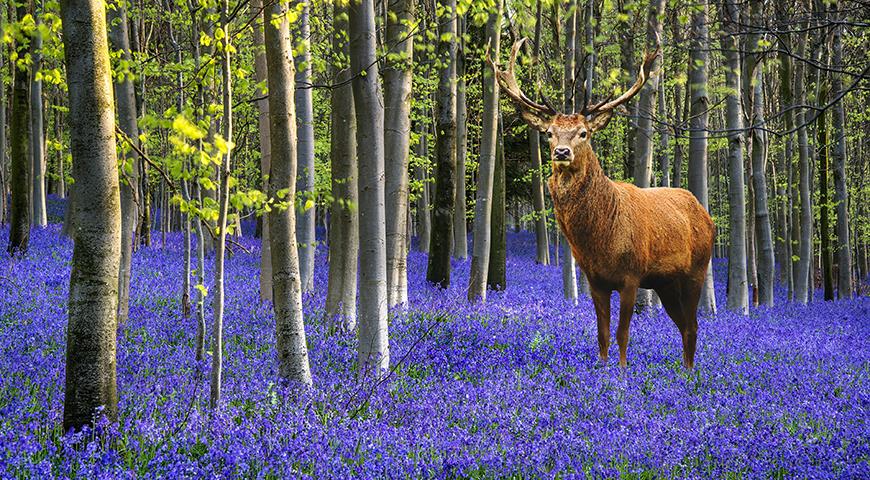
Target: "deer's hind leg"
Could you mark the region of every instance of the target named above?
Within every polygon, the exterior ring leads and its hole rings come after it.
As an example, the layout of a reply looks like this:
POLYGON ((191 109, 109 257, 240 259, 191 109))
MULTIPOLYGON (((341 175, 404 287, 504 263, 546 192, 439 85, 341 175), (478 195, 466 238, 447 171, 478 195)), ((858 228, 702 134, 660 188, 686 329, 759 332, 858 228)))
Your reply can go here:
POLYGON ((684 364, 687 369, 692 369, 694 365, 694 357, 696 349, 697 333, 698 329, 697 312, 701 291, 705 280, 703 276, 699 281, 690 280, 684 288, 681 300, 684 320, 684 329, 681 330, 683 343, 684 364))
POLYGON ((667 285, 656 289, 663 306, 665 310, 677 327, 681 335, 683 347, 683 357, 684 365, 686 365, 687 349, 687 333, 690 323, 686 315, 683 301, 684 292, 680 281, 674 281, 667 285))

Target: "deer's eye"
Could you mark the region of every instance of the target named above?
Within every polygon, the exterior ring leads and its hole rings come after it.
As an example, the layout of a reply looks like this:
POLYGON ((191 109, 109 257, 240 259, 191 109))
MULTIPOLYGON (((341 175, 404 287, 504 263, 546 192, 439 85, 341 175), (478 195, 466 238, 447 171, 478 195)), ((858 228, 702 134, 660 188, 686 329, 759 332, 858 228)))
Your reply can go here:
POLYGON ((552 131, 549 130, 545 132, 548 138, 552 138, 553 136, 553 135, 552 131))
POLYGON ((586 139, 587 135, 587 131, 585 130, 584 130, 580 132, 580 138, 582 139, 586 139))

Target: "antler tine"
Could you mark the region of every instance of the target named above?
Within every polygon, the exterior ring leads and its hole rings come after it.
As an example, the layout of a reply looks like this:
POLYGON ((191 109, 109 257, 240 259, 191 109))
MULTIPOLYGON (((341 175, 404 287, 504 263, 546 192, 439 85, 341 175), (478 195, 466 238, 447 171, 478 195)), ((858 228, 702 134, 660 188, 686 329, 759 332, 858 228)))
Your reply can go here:
POLYGON ((538 103, 532 100, 523 93, 516 79, 515 72, 516 57, 520 48, 527 39, 523 38, 513 44, 507 71, 501 71, 489 56, 487 51, 487 58, 494 70, 497 79, 504 92, 516 102, 520 103, 526 108, 540 114, 547 115, 555 115, 559 112, 549 105, 538 103))
POLYGON ((639 70, 638 77, 634 85, 614 100, 610 101, 612 94, 605 100, 584 110, 587 115, 592 113, 612 110, 629 100, 639 92, 647 81, 651 74, 651 68, 656 58, 660 53, 660 48, 657 47, 655 51, 646 54, 643 62, 639 70))

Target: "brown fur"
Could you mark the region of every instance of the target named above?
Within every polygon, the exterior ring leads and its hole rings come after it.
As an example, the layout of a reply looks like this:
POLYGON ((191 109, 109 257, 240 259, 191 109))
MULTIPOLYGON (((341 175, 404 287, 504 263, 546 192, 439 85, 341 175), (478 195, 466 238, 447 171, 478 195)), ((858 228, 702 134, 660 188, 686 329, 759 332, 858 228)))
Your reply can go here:
POLYGON ((697 306, 712 252, 714 226, 710 216, 689 191, 675 188, 656 188, 642 189, 630 184, 612 181, 605 176, 590 143, 592 132, 605 126, 609 118, 608 114, 588 120, 581 115, 557 115, 546 130, 550 137, 551 157, 557 147, 571 149, 570 163, 554 161, 554 172, 548 181, 557 220, 571 246, 575 258, 588 279, 598 319, 599 354, 602 360, 606 360, 610 339, 610 296, 613 290, 620 292, 620 311, 617 337, 620 353, 620 364, 625 367, 629 325, 638 287, 653 289, 657 292, 665 309, 682 334, 684 363, 689 369, 693 367, 697 329, 697 306))

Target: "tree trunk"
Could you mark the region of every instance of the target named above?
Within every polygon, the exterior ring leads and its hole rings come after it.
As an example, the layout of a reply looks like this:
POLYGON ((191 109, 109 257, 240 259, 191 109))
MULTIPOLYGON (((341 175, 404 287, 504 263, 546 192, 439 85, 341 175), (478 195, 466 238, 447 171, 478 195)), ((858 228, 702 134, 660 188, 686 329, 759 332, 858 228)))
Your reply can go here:
MULTIPOLYGON (((836 222, 837 242, 836 248, 838 269, 837 292, 838 298, 852 298, 853 291, 852 280, 852 257, 849 238, 849 201, 846 172, 846 126, 842 74, 834 72, 832 76, 832 87, 834 98, 843 97, 833 106, 833 130, 835 137, 831 153, 833 158, 835 198, 837 218, 836 222)), ((833 61, 835 68, 840 69, 844 68, 842 38, 842 26, 834 26, 833 51, 833 61)))
MULTIPOLYGON (((220 402, 222 375, 223 346, 222 337, 223 332, 224 294, 224 269, 227 221, 229 197, 229 181, 231 158, 231 148, 224 153, 219 167, 218 216, 217 232, 218 236, 215 247, 215 258, 213 312, 214 321, 213 326, 213 346, 210 394, 210 406, 212 410, 217 410, 220 402)), ((225 34, 222 40, 223 46, 220 57, 222 77, 223 129, 222 134, 226 142, 232 142, 232 94, 230 54, 230 37, 229 0, 221 0, 221 25, 225 34)))
MULTIPOLYGON (((761 68, 762 64, 761 54, 757 52, 759 45, 759 32, 755 27, 751 27, 745 46, 744 69, 742 77, 744 102, 749 111, 749 132, 751 140, 751 160, 753 191, 755 244, 759 303, 768 306, 773 306, 773 289, 775 277, 774 254, 768 202, 766 175, 767 151, 767 136, 765 131, 761 128, 764 124, 761 68)), ((761 18, 762 5, 760 1, 754 0, 750 4, 749 18, 761 18)))
MULTIPOLYGON (((703 207, 709 210, 707 176, 707 119, 708 115, 707 72, 709 42, 707 20, 709 7, 705 4, 692 14, 692 38, 689 55, 689 89, 691 101, 689 153, 689 189, 696 197, 703 207)), ((704 311, 715 314, 716 310, 711 260, 707 270, 706 279, 701 295, 700 308, 704 311)))
MULTIPOLYGON (((262 191, 268 192, 268 181, 271 164, 271 145, 269 125, 269 104, 266 89, 256 91, 258 112, 258 132, 262 186, 262 191)), ((269 223, 267 215, 261 221, 260 279, 259 284, 261 301, 272 301, 272 274, 269 223)), ((251 23, 253 28, 253 41, 255 52, 255 78, 258 83, 267 82, 267 63, 265 53, 264 34, 263 27, 256 21, 251 23)), ((251 0, 250 9, 251 16, 260 16, 263 9, 263 0, 251 0)))
MULTIPOLYGON (((326 307, 327 317, 332 328, 348 332, 353 331, 356 325, 356 299, 359 244, 358 185, 356 146, 356 125, 353 94, 350 82, 350 71, 346 68, 335 67, 334 78, 340 86, 331 90, 331 110, 332 118, 330 152, 333 203, 331 207, 329 237, 329 268, 326 307)), ((335 3, 333 19, 336 31, 347 31, 347 6, 335 3)), ((333 38, 333 50, 344 57, 347 53, 347 44, 338 35, 333 38)))
POLYGON ((497 139, 491 208, 491 230, 489 264, 487 274, 487 288, 494 291, 503 291, 506 287, 506 179, 505 162, 503 120, 499 111, 497 131, 497 139))
POLYGON ((729 183, 728 188, 729 220, 728 281, 726 309, 748 315, 749 304, 747 278, 746 239, 746 225, 743 147, 744 143, 743 116, 741 100, 740 57, 737 32, 740 19, 739 10, 734 0, 727 0, 720 11, 722 16, 723 34, 721 40, 726 59, 725 71, 728 93, 726 99, 726 127, 728 132, 729 183))
MULTIPOLYGON (((483 81, 483 108, 481 114, 481 136, 480 155, 473 226, 472 260, 468 291, 468 301, 473 302, 480 300, 486 302, 491 247, 493 186, 496 161, 498 134, 499 87, 491 68, 484 66, 482 71, 483 81)), ((498 59, 500 48, 501 20, 503 4, 502 0, 496 0, 495 9, 490 13, 486 28, 486 41, 492 58, 498 59)))
POLYGON ((46 170, 44 133, 43 126, 43 104, 42 81, 36 77, 42 67, 42 47, 43 39, 39 29, 42 13, 41 0, 34 0, 33 5, 36 28, 33 32, 30 45, 32 63, 30 67, 30 122, 32 198, 32 221, 34 226, 44 227, 47 225, 45 179, 46 170))
MULTIPOLYGON (((7 168, 6 164, 7 152, 6 138, 7 106, 6 87, 5 80, 0 83, 0 226, 5 225, 7 218, 7 191, 8 179, 6 174, 7 168)), ((6 21, 6 16, 5 11, 0 10, 0 35, 2 35, 6 21)), ((5 72, 4 67, 4 61, 5 55, 0 54, 0 72, 5 72)))
POLYGON ((465 19, 459 16, 458 21, 459 25, 458 30, 460 38, 459 47, 457 54, 457 110, 456 114, 457 120, 457 133, 456 176, 454 220, 453 232, 454 236, 453 246, 453 257, 464 261, 468 257, 466 215, 466 163, 468 130, 467 125, 466 85, 465 74, 464 43, 461 39, 464 32, 465 19))
MULTIPOLYGON (((573 113, 574 105, 572 101, 575 70, 575 56, 574 52, 576 41, 575 17, 577 4, 576 0, 569 0, 566 5, 565 49, 564 58, 563 83, 562 87, 563 95, 563 105, 565 113, 573 113)), ((561 268, 564 297, 573 303, 577 303, 578 293, 576 263, 570 245, 562 232, 561 242, 563 247, 564 260, 561 268)))
POLYGON ((413 72, 412 66, 413 54, 413 36, 409 32, 410 25, 414 24, 414 2, 409 0, 390 2, 386 34, 387 42, 391 49, 390 61, 384 72, 385 122, 384 137, 386 180, 386 199, 387 296, 389 308, 406 304, 408 300, 407 281, 407 215, 409 191, 409 148, 411 124, 410 120, 413 72))
MULTIPOLYGON (((139 181, 137 163, 137 157, 132 148, 128 147, 122 159, 121 206, 122 219, 121 224, 121 260, 119 264, 118 307, 118 322, 122 325, 126 322, 129 310, 130 282, 133 247, 133 233, 138 217, 137 199, 135 190, 139 181)), ((114 86, 118 126, 131 141, 138 142, 139 135, 133 82, 131 76, 125 75, 120 80, 116 80, 114 86)), ((131 57, 126 8, 121 5, 108 11, 108 19, 110 28, 109 39, 113 50, 120 51, 123 59, 130 61, 131 57)))
MULTIPOLYGON (((786 178, 782 188, 778 191, 780 212, 779 227, 782 255, 780 260, 781 278, 786 283, 788 300, 792 301, 794 297, 794 270, 795 264, 792 259, 794 255, 793 250, 797 236, 797 217, 792 215, 794 203, 793 164, 794 150, 793 133, 786 135, 781 172, 786 178)), ((793 74, 791 58, 787 52, 792 51, 790 35, 783 35, 781 39, 784 49, 779 55, 780 100, 786 109, 794 104, 794 96, 792 88, 793 74)), ((789 109, 783 115, 785 129, 790 132, 794 126, 794 118, 793 111, 789 109)))
MULTIPOLYGON (((9 65, 13 73, 12 98, 10 128, 10 187, 11 193, 10 230, 9 243, 7 250, 10 255, 26 253, 29 243, 31 215, 31 177, 30 170, 31 158, 29 153, 30 147, 28 84, 28 77, 27 72, 16 68, 14 63, 9 65)), ((17 19, 20 23, 27 14, 26 6, 20 5, 15 8, 17 19)), ((16 43, 15 47, 20 58, 25 56, 26 50, 21 44, 16 43)))
POLYGON ((294 49, 299 51, 294 60, 296 65, 295 82, 303 88, 295 88, 295 100, 298 129, 298 151, 297 194, 302 204, 296 206, 298 233, 300 279, 303 292, 312 290, 314 283, 314 271, 316 247, 315 183, 315 149, 313 103, 311 84, 312 80, 311 49, 309 16, 310 4, 309 0, 294 0, 289 7, 301 14, 291 28, 294 49), (298 5, 303 4, 301 11, 298 5))
MULTIPOLYGON (((549 239, 547 229, 543 181, 543 173, 540 140, 540 132, 532 128, 527 129, 532 170, 532 196, 535 224, 536 246, 536 263, 543 265, 550 265, 549 239)), ((539 95, 540 76, 534 67, 537 63, 540 50, 542 23, 542 1, 538 0, 536 10, 535 39, 532 54, 532 75, 536 96, 539 95)))
MULTIPOLYGON (((798 108, 795 112, 795 122, 798 127, 797 134, 798 153, 800 217, 800 229, 799 260, 795 277, 795 301, 805 304, 808 302, 810 291, 812 251, 812 227, 813 215, 811 201, 810 183, 809 146, 804 108, 798 108)), ((798 94, 798 104, 806 104, 805 81, 807 74, 804 62, 797 62, 795 78, 795 90, 798 94)), ((807 33, 803 32, 798 35, 798 43, 795 54, 800 58, 804 58, 806 47, 807 33)))
POLYGON ((450 249, 453 238, 453 215, 455 195, 456 145, 456 34, 456 0, 438 0, 444 10, 439 21, 438 55, 444 65, 440 73, 436 105, 437 111, 436 160, 437 164, 434 205, 432 220, 432 227, 427 274, 427 281, 438 285, 442 288, 447 288, 450 283, 450 249))
POLYGON ((378 64, 376 60, 376 41, 374 0, 360 0, 359 4, 351 1, 349 8, 349 19, 350 55, 354 101, 357 119, 357 140, 359 164, 360 268, 360 299, 358 337, 358 359, 362 375, 372 373, 380 377, 388 368, 390 359, 387 314, 386 238, 385 225, 384 148, 384 120, 383 99, 378 84, 378 64))
MULTIPOLYGON (((641 188, 650 188, 653 168, 653 139, 654 131, 652 123, 652 119, 656 105, 656 98, 658 91, 659 76, 656 75, 649 79, 639 93, 639 100, 636 107, 638 112, 637 125, 634 137, 635 141, 634 150, 634 184, 641 188)), ((665 4, 665 0, 650 0, 647 22, 646 39, 647 49, 651 51, 657 48, 662 29, 660 19, 663 15, 665 4)), ((642 308, 653 304, 653 291, 646 289, 638 289, 636 303, 642 308)), ((660 57, 656 57, 650 71, 657 71, 661 64, 660 57)))
MULTIPOLYGON (((422 252, 427 253, 429 252, 431 229, 431 220, 428 183, 429 179, 425 166, 419 165, 415 167, 415 175, 417 180, 421 182, 422 188, 417 200, 416 211, 417 239, 418 240, 417 249, 422 252)), ((428 125, 424 120, 419 123, 419 140, 417 146, 417 155, 422 158, 428 160, 428 125)))
MULTIPOLYGON (((66 69, 69 88, 69 129, 75 187, 80 197, 89 200, 74 203, 76 227, 73 233, 74 247, 70 280, 63 424, 64 432, 92 424, 97 414, 103 414, 113 422, 117 417, 118 403, 116 372, 116 337, 121 218, 115 137, 114 106, 107 39, 105 3, 101 0, 75 1, 63 0, 61 4, 66 69)), ((15 106, 26 106, 26 100, 19 98, 15 106)))
MULTIPOLYGON (((830 236, 830 207, 828 171, 829 167, 828 152, 828 145, 827 118, 826 111, 822 110, 817 119, 817 143, 816 143, 818 163, 819 203, 820 208, 819 221, 820 227, 819 234, 821 242, 821 255, 824 295, 826 301, 834 300, 834 293, 832 263, 832 250, 830 236)), ((826 79, 820 74, 818 79, 821 83, 818 104, 823 106, 828 100, 828 87, 826 79)))
POLYGON ((312 383, 307 350, 302 307, 302 279, 298 257, 295 224, 296 216, 294 207, 297 157, 296 130, 298 124, 295 118, 294 99, 294 63, 285 4, 277 2, 263 10, 269 96, 270 141, 272 157, 270 179, 270 196, 281 198, 279 192, 286 192, 287 208, 275 208, 268 214, 273 272, 273 286, 277 349, 279 364, 279 376, 283 379, 308 385, 312 383), (275 25, 272 18, 281 18, 280 25, 275 25))

